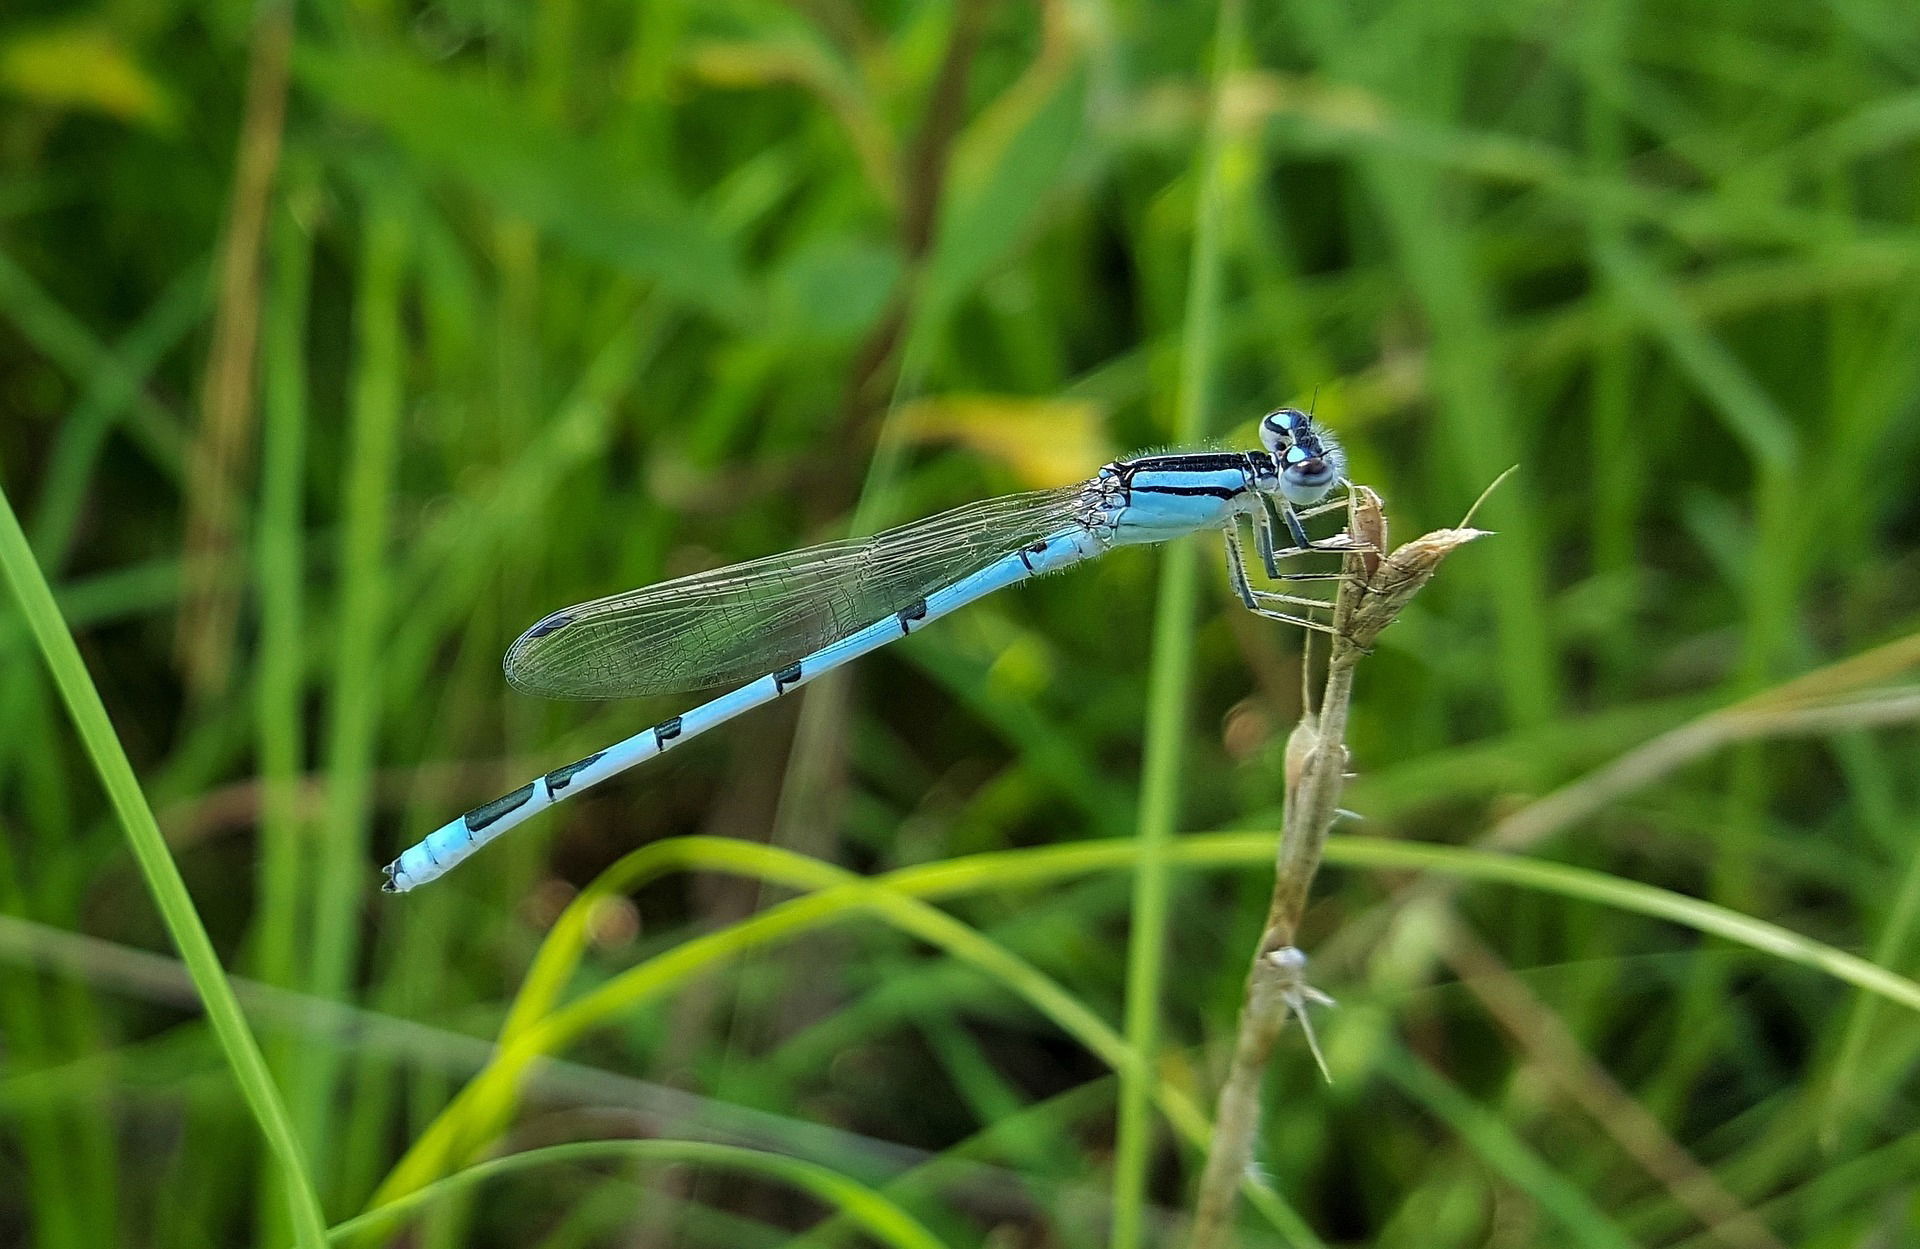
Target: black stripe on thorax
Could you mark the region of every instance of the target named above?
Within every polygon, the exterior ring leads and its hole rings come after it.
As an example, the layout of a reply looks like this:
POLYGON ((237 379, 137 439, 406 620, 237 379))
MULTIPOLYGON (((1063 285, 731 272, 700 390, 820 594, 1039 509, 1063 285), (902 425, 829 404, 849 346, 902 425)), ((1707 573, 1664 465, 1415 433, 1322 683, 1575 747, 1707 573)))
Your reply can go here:
POLYGON ((1116 463, 1113 468, 1121 486, 1129 495, 1135 491, 1173 497, 1209 497, 1230 501, 1244 493, 1259 478, 1259 470, 1246 452, 1201 452, 1144 457, 1116 463), (1154 475, 1209 474, 1214 473, 1236 473, 1241 475, 1241 483, 1234 486, 1206 485, 1177 485, 1162 483, 1142 483, 1137 479, 1141 474, 1154 475))
POLYGON ((1127 480, 1139 472, 1183 472, 1247 471, 1250 467, 1247 454, 1238 452, 1198 452, 1143 457, 1119 462, 1117 466, 1127 480))
POLYGON ((1156 495, 1186 497, 1211 497, 1227 500, 1231 500, 1245 493, 1246 487, 1134 485, 1129 488, 1134 493, 1156 495))

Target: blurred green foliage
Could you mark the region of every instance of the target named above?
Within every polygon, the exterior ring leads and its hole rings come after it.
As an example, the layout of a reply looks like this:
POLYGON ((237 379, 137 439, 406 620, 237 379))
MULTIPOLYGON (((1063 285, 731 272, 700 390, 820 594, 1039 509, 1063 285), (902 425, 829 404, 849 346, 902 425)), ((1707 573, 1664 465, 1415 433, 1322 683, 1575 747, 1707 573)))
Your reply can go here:
MULTIPOLYGON (((279 1079, 330 1219, 356 1214, 487 1056, 535 953, 571 893, 633 847, 692 832, 767 842, 864 873, 1134 831, 1158 556, 1137 550, 979 605, 810 695, 791 783, 792 708, 776 707, 554 814, 427 891, 380 899, 375 866, 450 814, 686 704, 537 705, 504 689, 497 656, 525 625, 561 604, 1087 472, 1174 429, 1214 17, 1203 5, 561 0, 298 6, 118 0, 0 12, 0 473, 279 1079)), ((1209 430, 1241 446, 1269 407, 1314 402, 1404 536, 1453 522, 1503 468, 1521 465, 1479 519, 1500 534, 1457 556, 1364 666, 1353 726, 1355 837, 1464 843, 1639 746, 1650 765, 1570 825, 1544 820, 1518 850, 1679 891, 1913 971, 1920 786, 1900 641, 1920 628, 1920 25, 1904 0, 1296 3, 1249 6, 1240 67, 1218 84, 1227 119, 1209 430), (1680 726, 1809 672, 1853 702, 1719 736, 1680 726)), ((1295 1052, 1275 1075, 1262 1164, 1282 1202, 1247 1212, 1244 1244, 1847 1246, 1911 1241, 1919 1029, 1838 980, 1638 914, 1487 882, 1440 891, 1383 868, 1330 871, 1309 929, 1335 1086, 1295 1052)), ((422 1245, 778 1245, 876 1187, 945 1244, 1105 1244, 1116 1088, 1098 1044, 1033 1009, 1041 981, 898 907, 908 933, 861 921, 759 947, 585 1030, 432 1172, 497 1151, 605 1136, 724 1137, 794 1155, 815 1196, 715 1172, 577 1163, 462 1187, 429 1203, 422 1245)), ((88 761, 9 602, 0 635, 0 1239, 49 1247, 285 1243, 291 1234, 256 1132, 149 901, 88 761)), ((1238 611, 1205 551, 1180 827, 1274 827, 1300 643, 1238 611)), ((1169 918, 1160 1090, 1208 1107, 1269 884, 1261 869, 1180 873, 1169 918)), ((994 859, 949 909, 1112 1027, 1126 997, 1127 883, 1117 874, 993 886, 994 859)), ((786 890, 703 873, 606 896, 585 920, 577 995, 726 931, 786 890)), ((1150 1175, 1156 1243, 1174 1244, 1199 1155, 1169 1131, 1150 1175)), ((852 1243, 843 1219, 805 1243, 852 1243)))

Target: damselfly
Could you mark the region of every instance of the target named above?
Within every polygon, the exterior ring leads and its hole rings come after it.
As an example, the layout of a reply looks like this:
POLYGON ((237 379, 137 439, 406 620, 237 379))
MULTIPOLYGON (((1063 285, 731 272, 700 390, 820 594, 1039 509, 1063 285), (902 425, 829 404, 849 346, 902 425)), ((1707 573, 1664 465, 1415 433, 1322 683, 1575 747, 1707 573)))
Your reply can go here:
POLYGON ((1325 605, 1313 598, 1253 588, 1249 580, 1238 533, 1249 524, 1264 571, 1274 581, 1296 579, 1280 568, 1280 559, 1315 549, 1300 520, 1338 505, 1319 504, 1344 477, 1344 457, 1336 442, 1300 410, 1285 409, 1266 415, 1259 428, 1263 451, 1153 455, 1115 462, 1079 486, 992 499, 866 538, 837 542, 690 576, 557 611, 536 623, 511 646, 503 663, 510 684, 533 695, 585 699, 636 697, 747 681, 726 694, 550 773, 445 824, 387 865, 385 890, 400 893, 435 879, 486 844, 551 806, 1001 588, 1093 558, 1116 545, 1154 543, 1213 528, 1224 535, 1231 588, 1249 610, 1268 618, 1319 629, 1327 627, 1300 612, 1325 605))

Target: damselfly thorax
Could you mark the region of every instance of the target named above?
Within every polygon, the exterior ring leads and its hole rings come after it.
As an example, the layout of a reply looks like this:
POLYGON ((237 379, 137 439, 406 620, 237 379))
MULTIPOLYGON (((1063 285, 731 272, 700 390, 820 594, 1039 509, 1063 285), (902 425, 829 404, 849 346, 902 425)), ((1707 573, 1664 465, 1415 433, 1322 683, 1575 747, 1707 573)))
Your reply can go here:
POLYGON ((1277 490, 1278 471, 1270 454, 1263 452, 1221 452, 1154 455, 1114 462, 1102 468, 1083 493, 1089 507, 1084 522, 1115 544, 1160 542, 1205 528, 1217 528, 1260 511, 1263 482, 1269 494, 1277 490))

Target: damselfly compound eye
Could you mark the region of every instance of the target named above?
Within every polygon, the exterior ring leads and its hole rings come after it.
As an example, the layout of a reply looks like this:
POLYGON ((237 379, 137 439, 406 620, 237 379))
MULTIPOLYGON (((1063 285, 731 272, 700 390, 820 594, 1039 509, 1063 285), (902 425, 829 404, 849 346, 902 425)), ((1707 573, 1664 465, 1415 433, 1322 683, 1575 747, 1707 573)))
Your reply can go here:
POLYGON ((1270 454, 1279 455, 1311 428, 1311 421, 1307 414, 1296 409, 1287 408, 1270 413, 1261 422, 1259 433, 1262 444, 1270 454))

